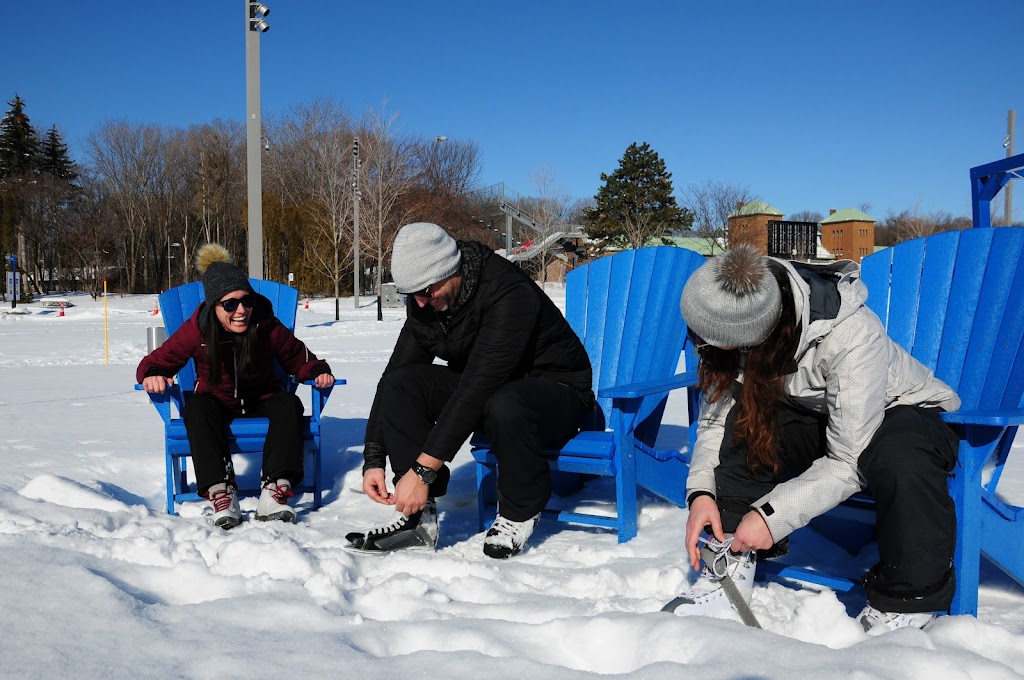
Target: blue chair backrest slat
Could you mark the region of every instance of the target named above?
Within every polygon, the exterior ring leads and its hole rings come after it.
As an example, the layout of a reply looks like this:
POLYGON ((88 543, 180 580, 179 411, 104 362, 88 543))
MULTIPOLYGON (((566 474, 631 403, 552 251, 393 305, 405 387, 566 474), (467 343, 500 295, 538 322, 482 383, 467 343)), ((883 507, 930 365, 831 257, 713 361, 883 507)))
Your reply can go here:
POLYGON ((952 286, 956 254, 959 247, 959 232, 948 232, 928 240, 926 250, 923 254, 923 263, 920 274, 922 283, 920 288, 916 328, 914 332, 914 342, 908 348, 912 355, 924 364, 930 367, 937 366, 952 286))
MULTIPOLYGON (((677 368, 685 337, 685 329, 678 307, 682 288, 690 273, 705 261, 702 256, 686 249, 671 247, 654 247, 627 251, 596 260, 569 273, 567 277, 566 318, 584 343, 590 357, 594 372, 594 388, 672 376, 677 368)), ((646 402, 639 414, 640 421, 658 407, 660 397, 646 402)), ((606 419, 611 412, 609 399, 598 399, 606 419)))
POLYGON ((298 290, 278 282, 250 278, 249 281, 255 291, 269 299, 273 306, 275 315, 288 329, 295 330, 298 299, 298 290))
MULTIPOLYGON (((977 397, 983 386, 983 374, 979 374, 978 370, 986 371, 990 354, 982 355, 983 365, 965 374, 964 370, 969 358, 968 350, 971 346, 974 325, 978 321, 979 307, 991 246, 992 229, 972 229, 961 232, 956 258, 939 357, 934 369, 937 376, 955 389, 961 397, 963 408, 974 408, 978 402, 977 397)), ((987 300, 985 304, 990 304, 995 300, 987 300)))
MULTIPOLYGON (((191 282, 168 290, 161 294, 159 298, 166 334, 169 338, 189 318, 204 298, 202 285, 198 282, 191 282)), ((196 379, 196 373, 193 360, 189 360, 185 367, 180 370, 177 377, 177 382, 184 390, 189 391, 194 390, 196 379)))
POLYGON ((869 287, 869 305, 884 321, 891 336, 958 392, 964 410, 1014 408, 1024 404, 1024 357, 1020 351, 1024 329, 1024 266, 1024 228, 1000 227, 948 232, 906 242, 866 258, 862 264, 863 279, 869 287))
POLYGON ((924 244, 914 242, 905 248, 894 249, 892 260, 891 284, 888 313, 887 330, 890 336, 900 344, 912 351, 918 315, 918 303, 920 296, 924 244), (899 304, 893 303, 900 300, 899 304))
POLYGON ((1020 343, 1022 328, 1020 264, 1024 232, 999 228, 994 231, 981 296, 984 306, 976 316, 964 374, 972 388, 962 398, 982 409, 997 409, 1003 406, 1016 407, 1018 401, 1013 394, 1007 394, 1007 387, 1014 384, 1009 381, 1020 343), (989 359, 986 363, 972 359, 975 352, 989 359))
POLYGON ((886 248, 862 260, 861 279, 868 289, 867 306, 875 312, 884 326, 888 326, 888 312, 890 288, 889 284, 891 276, 893 248, 886 248))

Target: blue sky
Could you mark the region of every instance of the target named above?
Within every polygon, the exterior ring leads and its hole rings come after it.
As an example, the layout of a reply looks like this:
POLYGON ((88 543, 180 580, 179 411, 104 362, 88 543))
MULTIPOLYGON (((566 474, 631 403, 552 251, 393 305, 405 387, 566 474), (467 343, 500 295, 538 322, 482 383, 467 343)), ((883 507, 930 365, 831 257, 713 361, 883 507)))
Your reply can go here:
MULTIPOLYGON (((648 142, 665 160, 677 189, 706 178, 745 186, 786 213, 868 205, 876 219, 902 209, 970 214, 969 167, 1002 158, 1008 109, 1020 113, 1016 150, 1024 153, 1024 72, 1019 63, 1024 4, 1015 0, 983 4, 957 0, 734 2, 647 1, 447 2, 326 2, 319 0, 269 0, 271 30, 262 36, 262 108, 265 118, 323 96, 334 96, 356 115, 385 103, 407 133, 476 140, 484 158, 483 184, 502 182, 524 194, 535 192, 535 172, 548 167, 563 191, 578 197, 592 196, 631 142, 648 142)), ((245 0, 128 1, 9 0, 3 3, 4 31, 0 91, 4 103, 19 93, 37 130, 56 124, 80 160, 87 135, 109 117, 181 127, 219 118, 245 119, 245 0)), ((1024 212, 1024 193, 1014 209, 1018 222, 1024 212)))

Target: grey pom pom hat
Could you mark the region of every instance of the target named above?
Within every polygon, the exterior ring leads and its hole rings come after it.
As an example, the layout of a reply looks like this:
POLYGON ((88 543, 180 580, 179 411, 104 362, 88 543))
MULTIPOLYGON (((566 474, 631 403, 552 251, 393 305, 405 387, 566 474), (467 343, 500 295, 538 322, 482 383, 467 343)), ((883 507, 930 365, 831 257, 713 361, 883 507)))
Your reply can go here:
POLYGON ((399 292, 405 294, 417 292, 458 272, 461 262, 461 256, 455 240, 441 227, 433 223, 420 222, 406 225, 398 232, 394 242, 391 267, 392 276, 399 292))
POLYGON ((687 326, 704 341, 718 347, 752 347, 764 341, 778 323, 782 309, 781 294, 778 283, 768 268, 768 260, 751 246, 741 245, 709 260, 694 272, 686 283, 680 301, 680 309, 687 326))

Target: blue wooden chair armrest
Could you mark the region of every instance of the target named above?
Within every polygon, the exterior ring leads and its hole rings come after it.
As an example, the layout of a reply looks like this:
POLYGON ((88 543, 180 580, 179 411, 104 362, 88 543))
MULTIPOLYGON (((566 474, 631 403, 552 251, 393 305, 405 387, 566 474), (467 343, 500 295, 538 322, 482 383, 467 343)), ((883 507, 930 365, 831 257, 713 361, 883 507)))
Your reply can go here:
POLYGON ((998 410, 982 410, 950 412, 939 414, 943 421, 953 424, 990 426, 1003 427, 1024 425, 1024 409, 1002 409, 998 410))
POLYGON ((633 383, 602 388, 598 389, 598 397, 602 398, 623 399, 634 399, 667 392, 684 387, 694 387, 697 383, 697 371, 688 371, 676 375, 668 379, 633 383))
MULTIPOLYGON (((183 406, 183 398, 181 389, 179 384, 176 383, 168 388, 164 393, 147 393, 151 402, 157 410, 165 424, 169 424, 172 420, 170 406, 173 400, 180 411, 183 406)), ((144 387, 140 384, 135 384, 135 390, 144 390, 144 387)))

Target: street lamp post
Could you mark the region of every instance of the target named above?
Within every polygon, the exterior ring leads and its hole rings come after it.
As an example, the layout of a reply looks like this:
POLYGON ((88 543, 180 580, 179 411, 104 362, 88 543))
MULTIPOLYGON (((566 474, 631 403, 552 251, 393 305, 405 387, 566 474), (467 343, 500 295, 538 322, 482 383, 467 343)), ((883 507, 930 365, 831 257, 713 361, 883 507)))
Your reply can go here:
POLYGON ((246 131, 248 231, 248 265, 250 278, 263 279, 261 158, 260 65, 260 48, 259 35, 270 29, 266 19, 271 11, 265 4, 251 0, 246 0, 246 131))
POLYGON ((171 260, 174 258, 171 254, 171 247, 180 248, 181 244, 177 242, 172 243, 168 235, 167 258, 167 267, 168 287, 168 291, 171 287, 171 271, 172 269, 171 264, 171 260))
POLYGON ((354 308, 358 309, 360 305, 360 256, 359 211, 361 195, 359 185, 360 164, 359 151, 359 138, 353 138, 353 177, 352 181, 353 191, 353 255, 354 259, 353 278, 354 308))

